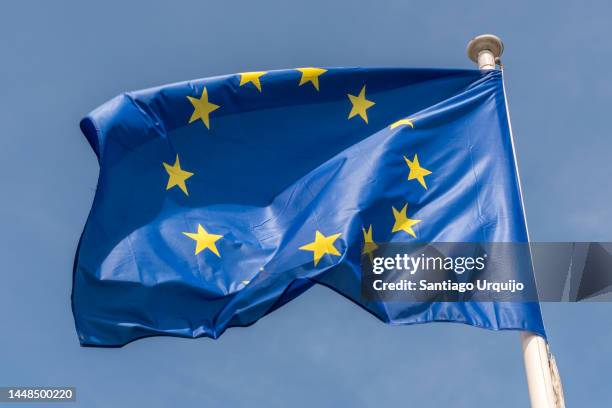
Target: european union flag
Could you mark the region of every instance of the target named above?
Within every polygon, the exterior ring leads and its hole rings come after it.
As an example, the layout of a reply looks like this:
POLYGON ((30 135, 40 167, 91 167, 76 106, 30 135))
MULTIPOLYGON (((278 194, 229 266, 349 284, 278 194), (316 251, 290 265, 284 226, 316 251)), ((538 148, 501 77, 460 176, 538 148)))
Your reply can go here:
POLYGON ((356 302, 385 322, 396 324, 451 321, 492 329, 519 329, 544 334, 538 303, 481 302, 451 303, 365 302, 360 295, 360 258, 383 242, 525 242, 527 238, 500 71, 467 70, 330 68, 310 68, 246 73, 191 81, 122 94, 96 109, 81 122, 81 128, 99 159, 100 173, 94 201, 76 253, 72 301, 77 330, 82 346, 119 346, 145 336, 218 337, 229 327, 249 325, 304 292, 314 284, 323 284, 356 302))

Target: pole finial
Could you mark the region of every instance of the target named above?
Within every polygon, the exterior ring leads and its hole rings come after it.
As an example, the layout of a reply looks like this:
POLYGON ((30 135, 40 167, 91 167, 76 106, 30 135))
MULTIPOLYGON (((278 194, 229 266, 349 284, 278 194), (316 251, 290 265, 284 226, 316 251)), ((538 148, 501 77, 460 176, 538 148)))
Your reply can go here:
POLYGON ((491 34, 483 34, 485 35, 480 35, 469 41, 467 48, 467 54, 470 59, 476 63, 477 63, 480 69, 495 69, 497 62, 503 53, 504 48, 503 43, 499 37, 491 34))

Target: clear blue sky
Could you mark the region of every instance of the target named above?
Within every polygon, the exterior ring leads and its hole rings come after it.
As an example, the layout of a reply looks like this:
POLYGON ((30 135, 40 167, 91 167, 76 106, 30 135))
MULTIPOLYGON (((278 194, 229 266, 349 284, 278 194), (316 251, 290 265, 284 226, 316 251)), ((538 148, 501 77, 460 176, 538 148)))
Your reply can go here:
MULTIPOLYGON (((612 5, 609 1, 575 2, 491 1, 284 1, 175 1, 162 5, 154 1, 40 2, 22 1, 3 4, 0 13, 0 226, 0 274, 0 385, 76 385, 79 402, 68 407, 164 407, 169 406, 294 407, 527 406, 528 400, 517 332, 496 333, 450 323, 390 328, 326 288, 316 288, 251 327, 230 330, 219 340, 145 339, 121 349, 79 348, 70 310, 71 269, 74 251, 94 194, 98 170, 95 157, 78 128, 79 119, 89 111, 118 93, 182 80, 234 72, 302 66, 349 66, 472 67, 464 52, 467 41, 476 34, 493 31, 505 40, 508 90, 531 234, 535 240, 571 241, 612 240, 612 136, 610 132, 612 85, 609 72, 612 61, 612 5)), ((544 318, 564 382, 568 406, 608 407, 611 403, 612 352, 612 304, 543 304, 544 318)))

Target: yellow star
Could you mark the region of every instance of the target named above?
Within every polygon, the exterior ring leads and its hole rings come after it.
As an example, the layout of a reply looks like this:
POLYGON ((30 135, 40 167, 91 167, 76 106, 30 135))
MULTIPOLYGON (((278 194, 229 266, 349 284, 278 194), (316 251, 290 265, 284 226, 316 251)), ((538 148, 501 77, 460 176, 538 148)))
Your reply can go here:
POLYGON ((240 82, 239 86, 242 86, 246 84, 251 83, 260 91, 258 92, 262 92, 262 90, 260 81, 260 77, 266 74, 268 72, 261 71, 257 71, 259 72, 252 72, 240 73, 240 82))
POLYGON ((316 90, 319 91, 319 82, 318 80, 320 75, 321 75, 328 71, 326 69, 310 67, 296 69, 302 73, 300 80, 299 87, 309 82, 313 85, 316 90))
POLYGON ((327 237, 317 230, 315 236, 315 241, 299 248, 301 250, 313 251, 314 260, 314 264, 316 267, 318 263, 323 256, 323 255, 328 254, 340 256, 340 254, 333 244, 336 239, 342 235, 340 233, 332 235, 327 237))
POLYGON ((390 125, 390 129, 394 129, 400 126, 405 125, 412 127, 410 128, 414 128, 414 126, 413 121, 407 118, 406 119, 402 119, 397 121, 390 125))
POLYGON ((179 159, 179 155, 177 153, 175 162, 173 165, 163 162, 164 167, 169 176, 166 191, 175 186, 179 186, 179 187, 187 196, 189 195, 185 181, 189 178, 195 174, 187 171, 186 171, 181 168, 179 159))
POLYGON ((408 177, 408 180, 412 180, 417 179, 422 186, 427 190, 427 186, 424 177, 432 174, 432 172, 420 166, 417 154, 415 154, 412 162, 405 155, 404 158, 410 170, 408 177))
POLYGON ((368 254, 371 259, 373 253, 378 247, 377 243, 373 240, 372 233, 373 235, 372 227, 370 224, 368 231, 364 228, 362 228, 364 239, 364 246, 362 251, 362 255, 368 254))
POLYGON ((392 208, 395 221, 392 229, 392 233, 403 231, 416 238, 416 234, 412 227, 417 224, 421 222, 421 220, 411 219, 407 217, 406 213, 407 207, 407 203, 399 212, 393 206, 392 208))
POLYGON ((190 101, 194 108, 194 110, 189 120, 189 124, 199 119, 203 122, 208 129, 210 129, 209 114, 214 111, 220 108, 220 106, 209 102, 208 99, 208 93, 206 87, 204 87, 200 99, 189 96, 187 96, 188 100, 190 101))
POLYGON ((357 115, 358 115, 368 124, 367 109, 368 109, 375 105, 375 103, 366 99, 365 94, 366 90, 366 86, 364 85, 361 90, 358 96, 347 94, 349 99, 352 104, 351 110, 348 116, 348 120, 357 115))
POLYGON ((222 235, 211 234, 206 231, 204 227, 200 224, 198 224, 197 233, 182 232, 183 234, 196 241, 196 246, 195 253, 196 255, 205 249, 209 249, 211 251, 220 258, 220 254, 215 244, 215 242, 222 238, 222 235))

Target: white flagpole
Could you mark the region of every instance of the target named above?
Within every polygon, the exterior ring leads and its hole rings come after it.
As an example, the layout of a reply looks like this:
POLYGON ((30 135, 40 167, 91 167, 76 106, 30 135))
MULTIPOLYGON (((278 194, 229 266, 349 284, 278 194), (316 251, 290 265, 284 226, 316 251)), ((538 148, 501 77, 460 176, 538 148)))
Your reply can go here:
MULTIPOLYGON (((531 332, 521 332, 521 344, 530 400, 532 408, 565 408, 562 386, 554 358, 549 351, 548 345, 544 338, 531 332)), ((494 69, 501 64, 500 58, 504 49, 502 41, 496 35, 486 34, 475 37, 468 43, 467 52, 470 59, 476 63, 481 70, 494 69)), ((507 111, 513 150, 514 152, 514 141, 509 114, 507 111)), ((519 177, 519 188, 522 202, 522 190, 519 177)), ((518 174, 518 167, 515 160, 515 164, 518 174)), ((508 109, 507 99, 505 108, 508 109)), ((504 86, 504 98, 506 96, 504 86)))

